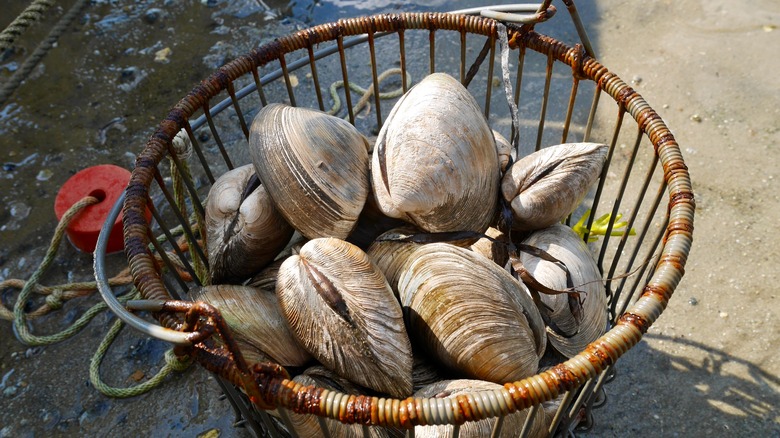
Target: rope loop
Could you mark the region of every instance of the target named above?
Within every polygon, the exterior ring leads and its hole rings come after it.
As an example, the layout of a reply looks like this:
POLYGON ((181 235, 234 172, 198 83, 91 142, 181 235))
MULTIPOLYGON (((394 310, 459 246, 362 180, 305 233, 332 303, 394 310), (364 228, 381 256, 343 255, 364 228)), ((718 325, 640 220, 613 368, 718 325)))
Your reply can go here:
POLYGON ((164 356, 166 365, 174 371, 178 372, 182 372, 186 370, 193 362, 192 358, 188 356, 184 356, 180 357, 175 354, 173 348, 166 351, 164 356))
POLYGON ((52 293, 46 296, 45 301, 46 305, 52 310, 57 310, 63 307, 63 295, 64 291, 59 288, 52 290, 52 293))

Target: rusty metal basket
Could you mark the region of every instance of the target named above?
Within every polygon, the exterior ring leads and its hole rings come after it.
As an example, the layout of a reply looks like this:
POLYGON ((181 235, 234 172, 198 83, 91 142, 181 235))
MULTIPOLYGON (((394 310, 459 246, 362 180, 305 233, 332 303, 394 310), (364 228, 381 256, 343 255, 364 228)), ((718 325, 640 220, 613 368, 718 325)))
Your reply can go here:
MULTIPOLYGON (((682 276, 691 243, 694 204, 689 175, 676 140, 654 109, 632 88, 594 59, 572 1, 565 2, 584 43, 572 47, 534 31, 534 24, 552 16, 556 11, 547 1, 530 15, 518 16, 491 11, 475 17, 475 9, 461 13, 400 13, 348 19, 303 30, 265 44, 220 68, 176 104, 140 153, 122 204, 117 204, 103 231, 96 253, 95 270, 104 298, 119 317, 148 334, 173 343, 218 375, 231 401, 248 425, 258 434, 287 435, 287 410, 362 424, 365 437, 373 427, 397 427, 413 435, 415 425, 454 424, 503 415, 527 408, 541 409, 542 403, 560 397, 561 403, 546 429, 551 437, 592 425, 591 409, 604 402, 603 384, 613 375, 616 360, 636 344, 663 311, 682 276), (609 145, 608 159, 596 187, 570 220, 577 220, 589 209, 588 229, 599 214, 626 212, 626 220, 637 235, 614 235, 611 221, 603 237, 590 244, 606 283, 610 324, 608 332, 570 360, 521 381, 506 383, 501 390, 468 394, 457 399, 394 399, 352 395, 296 385, 270 366, 253 370, 229 352, 215 356, 198 347, 204 333, 188 333, 183 318, 161 303, 185 296, 191 286, 200 284, 195 264, 207 264, 188 213, 203 214, 202 201, 217 176, 247 161, 247 122, 258 108, 275 101, 325 110, 327 98, 320 88, 339 80, 378 85, 378 76, 389 66, 397 67, 417 80, 429 72, 445 71, 464 82, 482 105, 489 123, 526 153, 553 144, 569 141, 598 141, 609 145), (154 311, 161 326, 153 325, 123 309, 114 299, 104 277, 105 240, 122 208, 126 253, 136 286, 146 301, 134 306, 154 311), (500 78, 503 67, 513 79, 513 102, 520 108, 514 122, 500 78), (175 152, 172 139, 183 130, 193 145, 194 155, 188 159, 175 152), (173 228, 178 227, 190 241, 188 252, 173 244, 173 228), (277 410, 273 418, 257 407, 277 410), (502 48, 511 61, 500 61, 502 48), (153 221, 147 221, 147 210, 151 210, 153 221), (167 242, 153 236, 167 235, 167 242)), ((393 103, 373 95, 373 117, 361 118, 351 108, 357 97, 344 87, 348 120, 368 135, 377 130, 393 103)), ((404 73, 399 80, 404 91, 411 86, 404 73)), ((522 436, 532 427, 526 424, 522 436)))

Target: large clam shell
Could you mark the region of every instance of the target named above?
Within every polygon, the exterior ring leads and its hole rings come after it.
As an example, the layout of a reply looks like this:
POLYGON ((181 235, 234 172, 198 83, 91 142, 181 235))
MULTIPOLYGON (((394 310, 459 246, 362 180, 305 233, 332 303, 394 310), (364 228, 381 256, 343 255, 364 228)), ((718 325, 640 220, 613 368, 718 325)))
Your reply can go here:
POLYGON ((502 179, 501 189, 504 199, 511 204, 514 218, 513 229, 527 231, 541 229, 561 221, 577 207, 600 174, 608 149, 606 145, 594 143, 567 143, 549 147, 533 153, 513 163, 502 179))
POLYGON ((348 122, 315 110, 287 106, 282 104, 270 104, 262 109, 253 120, 249 140, 250 151, 254 165, 260 178, 266 186, 275 204, 290 224, 308 238, 327 237, 346 238, 354 227, 368 195, 369 183, 367 140, 348 122))
POLYGON ((402 219, 430 232, 459 231, 485 231, 495 211, 499 177, 498 160, 493 135, 479 107, 473 97, 457 80, 443 73, 435 73, 427 77, 411 89, 396 103, 379 133, 372 160, 372 186, 378 205, 385 215, 402 219))
POLYGON ((401 301, 408 318, 410 338, 427 352, 449 368, 475 378, 503 383, 522 379, 535 373, 546 344, 542 319, 525 286, 493 262, 469 250, 444 243, 432 243, 420 247, 410 256, 409 261, 403 268, 398 284, 401 301))
POLYGON ((206 240, 211 283, 239 283, 257 272, 264 266, 272 261, 290 239, 294 230, 284 219, 274 206, 263 185, 258 186, 248 196, 244 197, 247 184, 255 171, 250 164, 228 171, 216 180, 209 193, 205 206, 206 240))
MULTIPOLYGON (((477 393, 491 391, 502 391, 502 386, 494 383, 478 380, 459 379, 461 380, 444 380, 424 387, 415 393, 415 397, 436 398, 455 397, 469 393, 477 393)), ((466 422, 460 426, 459 437, 466 438, 490 437, 497 418, 488 418, 478 421, 466 422)), ((502 423, 501 432, 495 436, 508 438, 518 436, 531 409, 526 409, 505 416, 502 423)), ((453 436, 454 427, 450 425, 440 425, 436 426, 415 426, 415 436, 425 438, 448 438, 453 436)), ((527 437, 542 437, 546 435, 543 410, 537 410, 530 427, 531 429, 527 437)), ((469 406, 472 410, 477 411, 478 406, 469 406)), ((459 399, 457 403, 462 403, 459 399)))
MULTIPOLYGON (((550 309, 550 318, 554 325, 547 327, 548 339, 551 345, 563 355, 570 358, 582 351, 589 344, 605 333, 608 319, 605 288, 596 263, 587 247, 580 237, 566 225, 557 224, 543 230, 538 230, 525 239, 523 243, 541 249, 565 264, 570 274, 575 289, 582 292, 579 297, 582 304, 580 309, 572 300, 577 300, 566 294, 549 295, 540 293, 542 302, 550 309)), ((557 264, 543 260, 523 251, 519 256, 525 269, 538 281, 546 287, 557 290, 567 289, 566 273, 557 264)))
POLYGON ((282 310, 296 338, 317 360, 340 375, 364 386, 398 397, 405 397, 412 393, 412 359, 410 342, 405 330, 401 308, 383 275, 371 262, 366 254, 356 246, 335 238, 318 238, 308 242, 300 249, 300 254, 289 257, 280 268, 276 288, 282 310))
POLYGON ((284 366, 301 366, 312 359, 309 353, 298 344, 287 325, 286 319, 281 313, 276 296, 273 292, 253 287, 234 285, 214 285, 191 289, 189 298, 194 301, 204 301, 216 307, 230 328, 246 359, 250 362, 270 360, 284 366))

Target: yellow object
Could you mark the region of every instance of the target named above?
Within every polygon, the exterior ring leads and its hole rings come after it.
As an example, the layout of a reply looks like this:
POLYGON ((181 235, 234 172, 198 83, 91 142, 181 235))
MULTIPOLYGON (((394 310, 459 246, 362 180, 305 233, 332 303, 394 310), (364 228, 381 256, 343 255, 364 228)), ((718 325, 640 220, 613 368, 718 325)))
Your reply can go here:
MULTIPOLYGON (((618 222, 622 218, 622 214, 618 213, 613 221, 610 213, 607 213, 595 220, 589 231, 585 224, 591 212, 589 208, 583 215, 576 224, 571 227, 582 239, 588 233, 588 242, 594 242, 598 240, 598 235, 606 235, 607 230, 611 222, 613 223, 610 235, 615 236, 622 236, 626 232, 624 228, 628 225, 628 222, 618 222)), ((632 228, 628 230, 628 235, 635 235, 636 231, 632 228)))

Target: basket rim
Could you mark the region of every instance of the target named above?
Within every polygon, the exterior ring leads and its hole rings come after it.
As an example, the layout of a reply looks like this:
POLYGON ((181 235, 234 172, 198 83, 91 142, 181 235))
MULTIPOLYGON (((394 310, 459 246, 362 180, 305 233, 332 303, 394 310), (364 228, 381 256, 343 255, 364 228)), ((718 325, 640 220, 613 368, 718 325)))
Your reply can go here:
MULTIPOLYGON (((408 428, 428 424, 452 424, 492 417, 521 410, 555 398, 561 393, 573 390, 608 369, 621 356, 640 341, 643 335, 662 313, 683 275, 692 240, 695 205, 689 173, 676 140, 662 119, 642 96, 579 47, 573 48, 550 37, 537 33, 530 27, 509 27, 510 49, 529 48, 572 67, 574 76, 591 80, 614 100, 621 110, 630 114, 650 140, 663 168, 663 176, 668 192, 668 223, 664 233, 660 257, 653 275, 645 285, 638 300, 620 317, 612 328, 574 357, 545 371, 517 382, 508 382, 490 398, 468 394, 469 402, 480 409, 463 410, 458 403, 438 403, 433 400, 410 397, 404 400, 342 394, 320 388, 305 388, 289 380, 273 376, 262 383, 261 393, 267 403, 302 413, 313 413, 345 422, 408 428)), ((457 31, 497 38, 498 22, 489 18, 445 13, 428 12, 385 14, 345 19, 312 27, 277 39, 261 46, 223 66, 194 88, 172 108, 139 154, 126 191, 122 210, 126 256, 136 286, 144 298, 152 300, 170 299, 148 248, 150 230, 145 215, 150 188, 157 166, 172 149, 172 140, 178 132, 186 127, 190 117, 236 79, 272 61, 283 60, 285 54, 344 37, 383 32, 402 32, 406 29, 457 31)), ((173 327, 177 321, 164 315, 159 321, 163 326, 173 327)))

